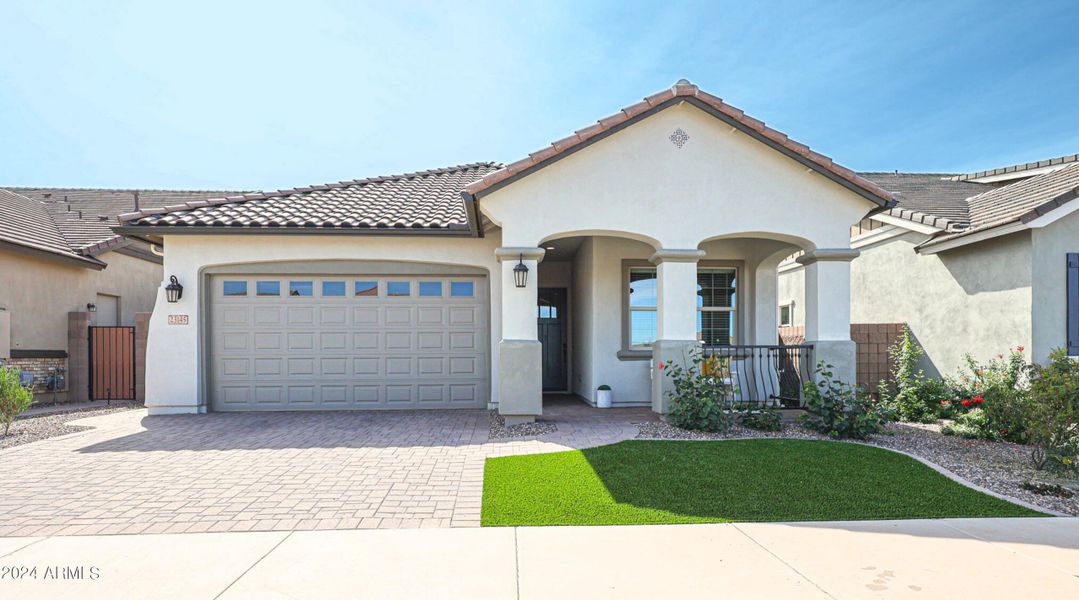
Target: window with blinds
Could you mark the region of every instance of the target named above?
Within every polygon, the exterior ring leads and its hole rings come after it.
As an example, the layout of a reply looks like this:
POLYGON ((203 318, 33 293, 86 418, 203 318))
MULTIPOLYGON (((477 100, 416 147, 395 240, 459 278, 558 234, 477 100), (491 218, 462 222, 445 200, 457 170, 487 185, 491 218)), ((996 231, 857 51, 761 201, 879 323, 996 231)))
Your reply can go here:
POLYGON ((697 274, 697 339, 707 345, 733 345, 737 338, 736 324, 737 312, 737 268, 700 268, 697 274))

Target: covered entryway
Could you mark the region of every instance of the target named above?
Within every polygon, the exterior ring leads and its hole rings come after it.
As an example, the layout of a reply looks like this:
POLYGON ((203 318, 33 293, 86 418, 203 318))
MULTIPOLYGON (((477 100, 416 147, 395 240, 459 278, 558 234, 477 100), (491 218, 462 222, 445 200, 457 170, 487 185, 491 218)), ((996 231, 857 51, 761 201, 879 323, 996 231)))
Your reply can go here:
POLYGON ((323 275, 242 274, 210 277, 210 408, 216 411, 457 408, 483 408, 488 400, 489 366, 487 344, 488 315, 486 278, 474 276, 418 275, 323 275))

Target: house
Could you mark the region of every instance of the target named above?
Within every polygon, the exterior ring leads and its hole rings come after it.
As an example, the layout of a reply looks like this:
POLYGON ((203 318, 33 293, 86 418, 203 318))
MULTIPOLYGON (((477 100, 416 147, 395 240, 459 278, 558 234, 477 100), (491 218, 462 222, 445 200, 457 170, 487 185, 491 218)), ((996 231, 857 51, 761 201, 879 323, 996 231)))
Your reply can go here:
POLYGON ((644 405, 664 413, 669 380, 659 373, 661 362, 684 362, 687 351, 701 346, 751 349, 777 344, 777 268, 795 251, 804 267, 806 335, 814 356, 835 364, 838 375, 853 379, 856 353, 850 332, 850 225, 895 205, 890 192, 684 80, 507 166, 484 163, 153 207, 122 215, 116 231, 165 246, 164 275, 149 328, 146 401, 151 414, 229 411, 348 409, 496 408, 512 424, 542 415, 544 393, 570 393, 590 401, 597 386, 611 385, 616 406, 644 405))
MULTIPOLYGON (((849 246, 861 253, 851 264, 852 318, 853 323, 906 323, 926 353, 922 366, 932 375, 953 375, 964 363, 965 353, 982 362, 1013 347, 1022 347, 1033 361, 1044 362, 1054 348, 1067 348, 1071 355, 1079 355, 1079 254, 1079 216, 1073 215, 1079 204, 1072 201, 1079 190, 1079 154, 968 174, 860 173, 862 177, 895 194, 897 207, 867 217, 852 228, 849 246)), ((786 325, 799 326, 805 323, 803 292, 805 269, 792 259, 780 266, 780 311, 786 325)))
POLYGON ((0 188, 0 362, 34 375, 34 389, 39 401, 86 400, 87 368, 84 343, 74 343, 72 322, 82 323, 84 338, 86 325, 134 325, 136 313, 152 311, 162 275, 161 259, 146 243, 117 234, 110 228, 117 224, 116 215, 138 208, 139 198, 156 205, 218 195, 222 192, 184 192, 80 189, 0 188), (75 353, 83 358, 76 364, 68 364, 73 344, 75 353), (71 313, 84 317, 69 323, 71 313))

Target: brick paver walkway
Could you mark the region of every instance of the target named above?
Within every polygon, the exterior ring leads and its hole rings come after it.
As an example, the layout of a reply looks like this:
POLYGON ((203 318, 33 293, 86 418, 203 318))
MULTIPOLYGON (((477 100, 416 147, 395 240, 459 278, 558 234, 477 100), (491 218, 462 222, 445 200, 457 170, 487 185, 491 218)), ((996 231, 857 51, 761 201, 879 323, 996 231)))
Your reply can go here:
POLYGON ((0 536, 75 535, 133 533, 473 526, 479 525, 484 459, 489 456, 546 452, 600 445, 634 437, 638 429, 631 424, 655 417, 645 409, 594 410, 579 402, 552 402, 544 418, 557 422, 559 431, 536 439, 489 441, 487 411, 338 412, 334 413, 243 413, 148 417, 143 409, 78 420, 96 429, 0 451, 3 479, 0 489, 0 536))

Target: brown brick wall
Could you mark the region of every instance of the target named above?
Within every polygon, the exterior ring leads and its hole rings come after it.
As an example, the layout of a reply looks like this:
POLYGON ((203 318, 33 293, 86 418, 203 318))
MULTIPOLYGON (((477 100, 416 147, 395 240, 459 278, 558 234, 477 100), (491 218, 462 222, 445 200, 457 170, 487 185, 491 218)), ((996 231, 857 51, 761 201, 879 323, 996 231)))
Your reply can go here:
MULTIPOLYGON (((858 385, 870 391, 875 390, 881 380, 890 377, 890 361, 888 351, 902 333, 903 323, 864 324, 851 324, 851 338, 857 345, 856 364, 858 385)), ((778 332, 782 344, 800 344, 805 342, 804 326, 793 327, 781 327, 778 332)))
MULTIPOLYGON (((2 360, 5 366, 17 368, 21 371, 31 371, 34 375, 34 383, 33 392, 35 396, 34 401, 52 401, 51 395, 52 391, 46 388, 47 379, 58 369, 66 368, 67 359, 63 358, 10 358, 2 360), (46 393, 50 396, 45 397, 46 393)), ((64 390, 56 390, 59 392, 64 390)))

